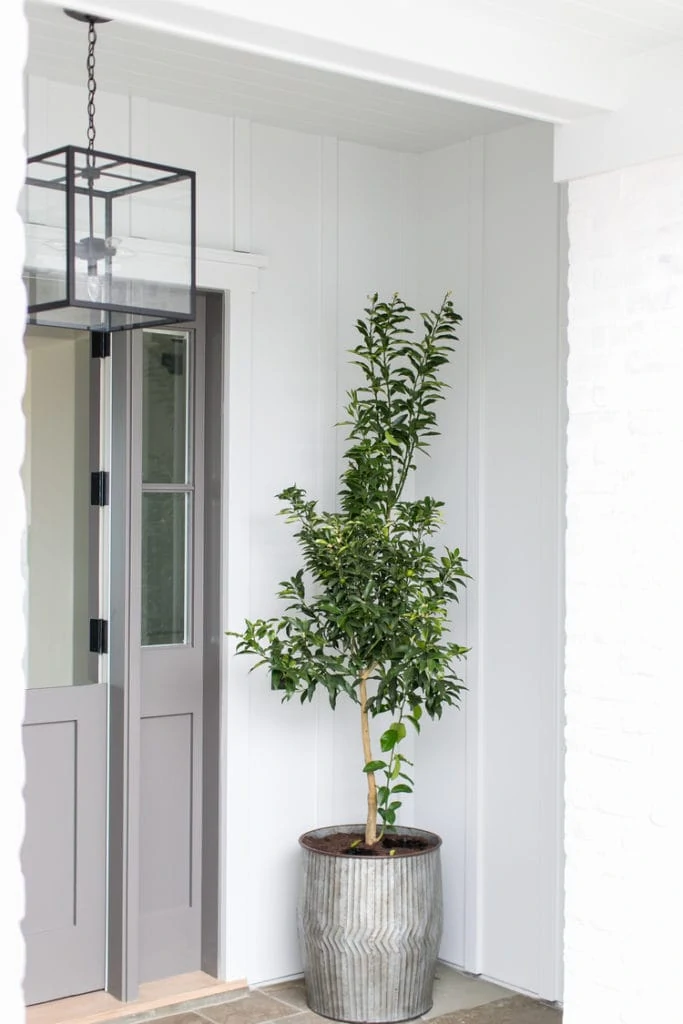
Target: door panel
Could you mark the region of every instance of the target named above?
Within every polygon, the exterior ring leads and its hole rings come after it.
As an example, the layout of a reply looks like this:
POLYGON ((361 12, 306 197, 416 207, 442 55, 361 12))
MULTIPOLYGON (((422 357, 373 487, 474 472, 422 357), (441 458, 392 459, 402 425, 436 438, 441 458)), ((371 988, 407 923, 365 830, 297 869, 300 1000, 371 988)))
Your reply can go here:
POLYGON ((104 988, 105 975, 106 774, 103 766, 106 747, 106 688, 102 686, 73 686, 61 688, 28 690, 24 734, 26 762, 26 831, 22 854, 27 893, 24 929, 27 945, 25 989, 28 1004, 104 988))
POLYGON ((143 717, 141 730, 143 755, 141 767, 142 800, 152 813, 142 820, 141 865, 143 900, 142 912, 163 912, 192 906, 191 845, 187 840, 192 824, 192 714, 143 717))
POLYGON ((41 828, 35 829, 35 818, 26 837, 25 858, 35 879, 27 894, 25 917, 28 928, 34 932, 44 932, 73 926, 74 868, 77 862, 76 845, 77 816, 75 795, 78 789, 77 742, 77 720, 63 721, 34 722, 25 728, 24 746, 29 772, 26 782, 26 794, 32 803, 44 802, 41 816, 41 828))
POLYGON ((195 713, 187 713, 188 700, 180 698, 176 702, 165 700, 166 706, 176 704, 179 712, 144 716, 141 725, 141 856, 140 889, 141 893, 140 930, 141 976, 143 980, 152 980, 199 969, 201 965, 201 891, 200 863, 201 791, 200 787, 201 715, 200 702, 195 713))
POLYGON ((203 673, 203 590, 204 338, 201 301, 196 328, 140 332, 133 353, 133 394, 139 405, 142 436, 134 441, 133 465, 139 491, 135 502, 140 532, 140 809, 140 982, 201 969, 202 709, 203 673))

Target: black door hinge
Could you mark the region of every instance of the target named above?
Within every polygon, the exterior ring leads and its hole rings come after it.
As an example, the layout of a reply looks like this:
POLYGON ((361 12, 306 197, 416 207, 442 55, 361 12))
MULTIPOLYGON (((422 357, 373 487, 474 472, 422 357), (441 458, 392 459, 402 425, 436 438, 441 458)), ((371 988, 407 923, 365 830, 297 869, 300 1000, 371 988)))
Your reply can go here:
POLYGON ((108 621, 103 619, 90 619, 90 652, 97 654, 108 654, 108 621))
POLYGON ((105 358, 111 356, 111 337, 109 333, 103 332, 91 332, 91 352, 92 358, 105 358))
POLYGON ((91 493, 90 502, 91 506, 105 507, 109 505, 109 473, 106 471, 97 471, 91 473, 91 493))

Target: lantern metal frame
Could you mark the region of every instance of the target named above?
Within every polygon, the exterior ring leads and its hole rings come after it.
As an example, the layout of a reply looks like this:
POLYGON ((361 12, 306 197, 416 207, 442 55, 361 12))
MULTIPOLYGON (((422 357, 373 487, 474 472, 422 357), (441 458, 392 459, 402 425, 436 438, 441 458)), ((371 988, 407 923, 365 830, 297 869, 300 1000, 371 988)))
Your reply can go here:
MULTIPOLYGON (((28 303, 29 324, 50 325, 46 319, 34 319, 37 314, 65 308, 100 310, 106 313, 128 313, 132 322, 116 325, 108 316, 106 325, 97 329, 108 333, 145 327, 153 327, 194 320, 196 315, 196 172, 185 169, 69 144, 28 158, 27 186, 56 190, 63 193, 66 206, 65 225, 65 298, 46 302, 28 303), (76 218, 76 196, 93 197, 105 204, 105 238, 111 233, 112 210, 115 200, 182 181, 187 181, 190 190, 189 299, 189 308, 182 312, 108 301, 89 301, 76 295, 75 270, 77 257, 76 218), (77 156, 81 156, 88 167, 103 162, 97 169, 112 176, 118 167, 146 168, 159 174, 154 180, 123 178, 120 188, 98 189, 76 165, 77 156), (53 179, 31 178, 31 164, 49 165, 52 161, 57 171, 53 179)), ((110 274, 114 253, 102 257, 110 274)), ((56 321, 53 326, 67 326, 56 321)))

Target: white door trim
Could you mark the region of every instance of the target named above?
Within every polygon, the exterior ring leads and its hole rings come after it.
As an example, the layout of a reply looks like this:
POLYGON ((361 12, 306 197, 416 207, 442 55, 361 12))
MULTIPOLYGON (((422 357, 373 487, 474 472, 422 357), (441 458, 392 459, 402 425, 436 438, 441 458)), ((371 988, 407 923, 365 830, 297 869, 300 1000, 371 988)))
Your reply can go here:
MULTIPOLYGON (((212 290, 224 293, 224 351, 222 391, 223 435, 221 501, 223 520, 221 540, 221 579, 220 620, 223 629, 234 628, 243 622, 249 611, 249 571, 252 356, 252 296, 258 290, 260 271, 267 267, 267 258, 249 253, 197 248, 197 287, 202 290, 212 290)), ((249 690, 242 677, 249 667, 234 664, 227 636, 222 637, 220 665, 220 715, 219 928, 218 962, 220 980, 233 981, 247 978, 245 938, 248 932, 249 894, 245 881, 249 876, 249 851, 246 843, 228 840, 241 834, 247 817, 248 792, 245 783, 245 766, 248 762, 249 690)))

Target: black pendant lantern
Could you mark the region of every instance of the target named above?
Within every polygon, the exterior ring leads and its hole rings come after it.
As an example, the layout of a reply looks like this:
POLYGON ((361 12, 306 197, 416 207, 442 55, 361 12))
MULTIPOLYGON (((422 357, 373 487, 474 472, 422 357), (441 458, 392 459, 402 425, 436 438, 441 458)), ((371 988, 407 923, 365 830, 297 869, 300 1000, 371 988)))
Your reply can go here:
POLYGON ((108 19, 67 11, 70 16, 88 23, 88 147, 70 145, 29 158, 21 209, 26 229, 26 255, 24 278, 28 294, 28 323, 37 325, 62 327, 103 333, 193 320, 195 315, 196 261, 195 172, 101 152, 95 149, 95 25, 108 19))

